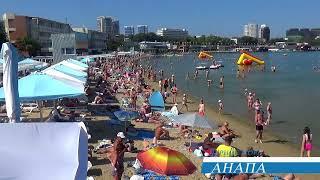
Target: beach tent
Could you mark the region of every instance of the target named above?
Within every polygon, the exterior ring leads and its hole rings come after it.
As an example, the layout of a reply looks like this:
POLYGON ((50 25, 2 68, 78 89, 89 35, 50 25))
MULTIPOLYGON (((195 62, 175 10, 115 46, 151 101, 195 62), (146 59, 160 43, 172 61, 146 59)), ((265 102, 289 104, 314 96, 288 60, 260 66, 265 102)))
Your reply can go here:
MULTIPOLYGON (((72 86, 50 76, 46 74, 37 72, 39 73, 33 73, 18 80, 18 89, 21 102, 22 101, 26 101, 49 100, 53 100, 61 98, 70 97, 76 97, 80 96, 84 94, 84 90, 79 89, 72 86)), ((0 88, 0 101, 4 101, 4 93, 3 88, 0 88)))
POLYGON ((75 70, 75 69, 69 67, 62 64, 57 64, 55 65, 54 65, 44 70, 45 72, 48 69, 54 69, 63 73, 74 77, 82 81, 85 81, 87 77, 87 73, 79 70, 75 70))
POLYGON ((85 77, 77 76, 73 76, 69 74, 71 73, 64 73, 64 71, 60 71, 54 68, 54 67, 52 68, 48 68, 42 71, 42 72, 59 79, 64 79, 77 82, 84 84, 86 82, 86 78, 85 77))
POLYGON ((213 128, 217 127, 216 124, 211 121, 208 120, 207 116, 202 116, 198 114, 200 113, 186 113, 180 115, 171 117, 171 118, 175 123, 179 123, 179 124, 191 127, 202 128, 213 128))
POLYGON ((83 123, 53 123, 21 123, 9 124, 5 123, 0 125, 0 140, 3 148, 0 148, 0 173, 1 171, 0 179, 29 180, 72 180, 81 180, 86 179, 87 175, 88 159, 88 137, 85 129, 83 123))
POLYGON ((61 61, 61 62, 57 64, 61 64, 73 69, 79 71, 85 71, 88 69, 86 68, 81 66, 70 62, 71 61, 63 60, 65 61, 61 61))
POLYGON ((164 111, 165 109, 165 105, 162 94, 158 91, 154 92, 153 92, 149 98, 149 103, 151 107, 152 110, 157 111, 164 111))
POLYGON ((88 68, 89 66, 86 64, 73 59, 70 59, 66 60, 66 61, 74 64, 80 66, 84 68, 88 68))

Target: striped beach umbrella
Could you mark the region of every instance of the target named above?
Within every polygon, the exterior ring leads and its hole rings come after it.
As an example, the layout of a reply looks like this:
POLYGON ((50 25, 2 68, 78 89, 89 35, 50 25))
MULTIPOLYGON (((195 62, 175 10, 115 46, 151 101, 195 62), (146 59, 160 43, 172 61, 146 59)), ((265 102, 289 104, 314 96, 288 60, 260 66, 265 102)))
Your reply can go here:
POLYGON ((137 155, 137 158, 144 169, 150 170, 156 172, 156 173, 168 176, 175 175, 184 176, 182 175, 187 175, 191 174, 196 171, 196 168, 194 164, 183 154, 177 151, 170 149, 166 147, 157 147, 150 149, 147 151, 142 152, 137 155))

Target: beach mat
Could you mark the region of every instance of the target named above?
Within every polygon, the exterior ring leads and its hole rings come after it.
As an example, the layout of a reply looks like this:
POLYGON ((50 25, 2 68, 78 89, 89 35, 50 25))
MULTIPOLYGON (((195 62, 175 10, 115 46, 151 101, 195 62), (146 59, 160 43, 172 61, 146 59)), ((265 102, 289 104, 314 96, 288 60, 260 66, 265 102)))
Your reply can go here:
POLYGON ((136 140, 152 139, 154 138, 154 133, 153 131, 143 130, 138 130, 138 134, 135 136, 130 136, 130 138, 132 138, 136 140))

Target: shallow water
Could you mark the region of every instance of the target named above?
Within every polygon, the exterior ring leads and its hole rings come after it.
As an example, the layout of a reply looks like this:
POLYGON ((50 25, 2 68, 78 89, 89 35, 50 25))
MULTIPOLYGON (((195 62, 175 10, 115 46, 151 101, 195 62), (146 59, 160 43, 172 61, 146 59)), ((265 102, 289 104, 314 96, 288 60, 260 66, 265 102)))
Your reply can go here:
POLYGON ((213 85, 208 89, 205 71, 200 71, 197 80, 186 80, 187 71, 192 79, 196 67, 200 62, 196 59, 196 55, 192 54, 181 57, 161 57, 153 59, 149 63, 153 65, 157 70, 163 69, 166 75, 169 76, 174 72, 176 79, 177 87, 198 98, 203 97, 206 103, 216 106, 219 99, 223 100, 226 113, 231 114, 247 121, 253 121, 253 114, 247 110, 246 101, 244 94, 245 87, 250 91, 254 91, 263 103, 265 113, 267 102, 272 102, 273 114, 272 124, 270 125, 270 129, 277 134, 285 137, 294 142, 299 142, 302 131, 305 126, 310 126, 313 133, 314 141, 315 145, 320 146, 320 141, 316 141, 320 136, 320 123, 316 112, 320 111, 319 107, 320 97, 320 72, 314 72, 313 67, 320 66, 320 52, 289 52, 286 57, 281 53, 253 53, 262 59, 266 62, 265 68, 265 72, 261 72, 262 67, 252 66, 251 73, 246 73, 244 79, 238 79, 236 76, 238 67, 235 63, 240 54, 236 53, 218 53, 214 54, 214 58, 218 61, 222 61, 225 67, 218 70, 211 70, 208 78, 213 80, 213 85), (225 87, 223 91, 218 86, 220 76, 224 76, 225 87), (274 73, 270 71, 272 63, 277 66, 277 72, 274 73))

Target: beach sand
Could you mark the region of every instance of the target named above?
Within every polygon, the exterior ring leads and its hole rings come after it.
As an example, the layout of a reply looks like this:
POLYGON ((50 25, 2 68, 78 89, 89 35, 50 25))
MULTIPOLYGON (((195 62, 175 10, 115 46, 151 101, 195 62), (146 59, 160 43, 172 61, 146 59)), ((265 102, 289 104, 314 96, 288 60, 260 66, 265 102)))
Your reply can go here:
MULTIPOLYGON (((264 144, 258 144, 254 142, 255 132, 255 127, 253 123, 245 123, 230 115, 219 115, 215 107, 206 106, 206 113, 208 117, 218 124, 228 121, 230 124, 231 129, 235 130, 241 137, 236 139, 233 145, 238 148, 244 150, 251 146, 256 150, 261 149, 271 156, 283 157, 292 156, 299 156, 300 152, 298 146, 290 143, 285 140, 273 135, 270 133, 264 133, 264 144)), ((197 157, 190 152, 188 150, 183 144, 190 141, 188 139, 178 138, 178 129, 174 129, 169 129, 170 135, 175 138, 172 140, 164 140, 160 142, 165 145, 165 146, 179 151, 186 155, 196 166, 198 168, 196 172, 189 176, 184 176, 180 179, 207 179, 201 172, 201 167, 202 159, 197 157)), ((106 121, 108 121, 108 117, 97 117, 88 123, 93 138, 90 140, 90 144, 95 146, 104 138, 108 138, 110 139, 115 136, 117 132, 123 130, 120 128, 110 127, 106 126, 106 121)), ((92 162, 93 166, 88 174, 93 176, 97 180, 105 180, 112 179, 111 174, 111 166, 109 160, 107 160, 100 155, 94 154, 92 162)), ((125 170, 123 177, 133 175, 133 169, 126 166, 129 161, 135 161, 136 153, 125 153, 125 170)), ((193 112, 198 111, 198 106, 199 100, 188 95, 188 102, 189 112, 193 112)), ((155 124, 141 123, 134 123, 136 128, 153 131, 155 128, 155 124)), ((300 175, 301 179, 309 179, 311 180, 320 178, 320 176, 314 175, 300 175)), ((178 94, 178 109, 181 109, 182 95, 184 93, 180 90, 178 94)), ((135 140, 135 145, 138 149, 142 149, 142 140, 135 140)), ((158 86, 157 82, 148 82, 152 87, 157 90, 158 86)), ((172 97, 169 96, 167 105, 172 107, 172 97)), ((119 101, 123 94, 117 94, 116 96, 119 101)), ((201 130, 202 134, 210 132, 209 130, 205 131, 201 130)), ((260 178, 263 179, 271 179, 270 177, 260 178)), ((199 141, 194 139, 195 142, 201 142, 203 139, 199 141)), ((211 131, 218 131, 218 129, 214 129, 211 131)))

